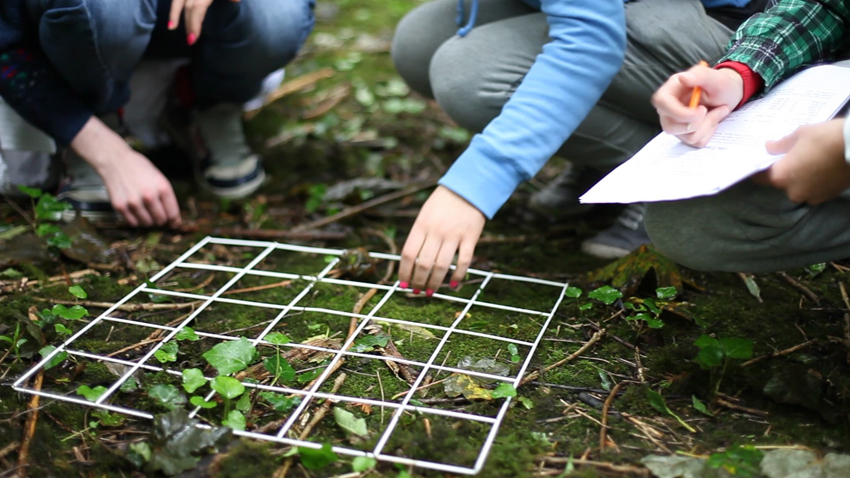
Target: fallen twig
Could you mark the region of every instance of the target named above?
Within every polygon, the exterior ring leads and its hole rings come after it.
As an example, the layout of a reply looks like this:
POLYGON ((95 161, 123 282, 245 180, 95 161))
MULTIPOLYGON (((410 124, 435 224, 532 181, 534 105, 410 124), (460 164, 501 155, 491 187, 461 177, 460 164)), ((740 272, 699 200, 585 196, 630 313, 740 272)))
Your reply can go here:
MULTIPOLYGON (((607 330, 603 328, 598 331, 580 348, 575 352, 567 357, 543 369, 544 373, 549 371, 575 359, 583 353, 604 336, 607 330)), ((540 371, 533 371, 525 376, 520 383, 521 386, 540 377, 540 371)))
MULTIPOLYGON (((204 301, 193 301, 195 302, 169 304, 165 303, 122 304, 115 309, 126 312, 151 311, 176 310, 186 308, 195 307, 204 301)), ((69 305, 79 305, 85 307, 90 307, 94 308, 107 309, 111 308, 115 304, 108 302, 99 302, 80 300, 76 301, 41 298, 40 300, 51 302, 56 304, 69 305)))
POLYGON ((741 278, 751 295, 752 295, 757 299, 759 303, 763 303, 763 299, 762 299, 760 294, 760 290, 752 274, 747 274, 742 272, 738 272, 737 275, 741 278))
MULTIPOLYGON (((570 457, 542 457, 537 460, 545 464, 558 465, 565 465, 569 463, 578 466, 587 466, 613 472, 631 474, 631 476, 650 476, 648 469, 627 465, 617 465, 612 463, 596 461, 584 459, 577 459, 570 457)), ((561 474, 564 470, 553 470, 551 474, 561 474)))
MULTIPOLYGON (((32 288, 39 286, 51 285, 57 282, 61 282, 66 280, 65 274, 57 276, 51 277, 43 281, 36 280, 32 281, 24 280, 0 281, 0 293, 5 293, 12 292, 16 290, 32 288)), ((100 275, 100 273, 93 269, 89 268, 82 270, 69 273, 66 275, 72 279, 78 279, 90 275, 100 275)))
POLYGON ((253 292, 271 289, 281 287, 285 287, 289 286, 292 282, 292 280, 285 280, 280 282, 245 288, 225 291, 222 295, 229 295, 243 293, 253 292))
POLYGON ((193 292, 202 289, 207 286, 213 281, 215 277, 215 272, 209 274, 207 278, 199 284, 191 287, 174 289, 174 291, 179 292, 193 292))
POLYGON ((325 67, 313 72, 301 76, 285 82, 273 93, 266 98, 263 105, 259 108, 245 113, 244 117, 249 120, 255 116, 267 106, 283 97, 311 86, 321 80, 333 77, 336 73, 334 69, 329 67, 325 67))
POLYGON ((599 443, 600 447, 600 453, 605 449, 607 441, 607 433, 608 413, 611 405, 618 392, 626 382, 618 382, 612 389, 609 395, 603 404, 601 421, 603 426, 600 429, 600 439, 599 443))
POLYGON ((303 224, 293 229, 293 232, 304 232, 326 226, 341 220, 358 214, 364 211, 418 192, 422 190, 433 186, 437 184, 437 179, 431 179, 415 183, 401 190, 390 193, 373 199, 352 207, 347 207, 338 213, 309 223, 303 224))
POLYGON ((779 271, 775 273, 783 279, 790 285, 799 291, 805 296, 812 302, 816 304, 820 303, 818 296, 813 292, 802 284, 791 277, 783 271, 779 271))
POLYGON ((765 417, 769 415, 768 411, 764 411, 743 406, 735 404, 722 398, 718 396, 715 399, 715 403, 724 407, 747 414, 765 417))
MULTIPOLYGON (((24 428, 24 432, 18 455, 18 464, 19 470, 17 474, 17 478, 25 478, 28 464, 30 447, 32 443, 32 439, 35 433, 39 407, 40 395, 34 394, 29 402, 28 409, 32 411, 27 418, 24 428)), ((44 370, 42 367, 36 376, 33 390, 37 392, 41 390, 44 377, 44 370)))
POLYGON ((803 343, 778 352, 774 352, 754 358, 748 361, 741 364, 741 367, 746 367, 764 360, 771 358, 787 355, 795 352, 811 345, 818 343, 818 339, 813 339, 803 343))
MULTIPOLYGON (((398 248, 394 240, 381 230, 367 228, 362 231, 380 238, 387 244, 390 254, 398 254, 398 248)), ((396 261, 387 261, 388 264, 386 273, 379 283, 384 284, 388 284, 393 274, 396 261)))

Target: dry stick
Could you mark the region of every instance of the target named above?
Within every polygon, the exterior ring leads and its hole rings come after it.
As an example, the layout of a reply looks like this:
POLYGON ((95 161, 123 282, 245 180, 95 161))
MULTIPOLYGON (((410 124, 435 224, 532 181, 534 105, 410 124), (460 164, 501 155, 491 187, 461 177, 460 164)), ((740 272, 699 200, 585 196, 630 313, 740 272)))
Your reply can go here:
MULTIPOLYGON (((370 228, 365 228, 364 232, 374 235, 385 241, 388 246, 390 254, 398 254, 398 248, 394 240, 382 231, 370 228)), ((393 274, 396 261, 387 261, 388 263, 387 271, 382 279, 379 283, 384 284, 389 283, 390 280, 393 274)))
POLYGON ((746 367, 764 360, 771 358, 787 355, 814 344, 818 343, 818 339, 813 339, 803 343, 778 352, 775 352, 758 357, 755 358, 741 364, 741 367, 746 367))
MULTIPOLYGON (((316 411, 314 416, 301 432, 299 436, 299 440, 305 440, 312 430, 325 416, 330 409, 331 405, 331 401, 328 398, 316 411)), ((286 461, 275 473, 273 478, 282 478, 286 476, 293 463, 293 458, 289 457, 286 461)), ((341 387, 347 376, 343 371, 335 380, 332 388, 330 394, 336 394, 341 387)))
MULTIPOLYGON (((123 304, 115 309, 127 312, 150 311, 176 310, 185 308, 194 307, 204 301, 195 301, 187 303, 163 304, 152 303, 142 304, 123 304)), ((84 307, 88 307, 106 309, 113 307, 114 303, 105 302, 83 301, 57 300, 52 299, 42 298, 39 300, 47 301, 58 304, 67 305, 80 305, 84 307)))
POLYGON ((715 402, 717 404, 733 410, 753 415, 765 417, 770 414, 766 411, 759 410, 734 404, 720 397, 716 397, 715 402))
POLYGON ((207 286, 213 281, 215 277, 215 273, 210 273, 208 277, 204 281, 197 285, 191 287, 174 289, 174 291, 179 292, 191 292, 202 289, 207 286))
POLYGON ((250 119, 258 114, 265 107, 283 97, 301 90, 313 85, 321 80, 335 76, 335 70, 329 67, 325 67, 313 72, 306 74, 283 83, 278 89, 266 98, 263 105, 258 109, 247 112, 244 115, 246 119, 250 119))
POLYGON ((17 449, 20 444, 19 442, 15 441, 13 441, 0 450, 0 459, 4 458, 9 454, 16 449, 17 449))
MULTIPOLYGON (((21 283, 21 280, 7 281, 0 281, 0 293, 5 293, 24 288, 33 288, 40 285, 51 285, 56 282, 65 281, 65 275, 61 275, 52 277, 51 277, 43 281, 35 280, 21 283)), ((70 273, 67 276, 73 279, 77 279, 89 275, 100 275, 100 273, 93 269, 90 268, 70 273)))
MULTIPOLYGON (((580 348, 575 352, 567 357, 551 365, 544 368, 543 371, 545 373, 564 364, 573 360, 582 354, 605 335, 606 329, 603 328, 598 331, 580 348)), ((521 386, 533 380, 539 379, 540 371, 533 371, 525 376, 520 383, 521 386)))
POLYGON ((342 240, 348 237, 347 232, 279 230, 267 229, 225 228, 204 228, 197 226, 184 226, 178 230, 183 233, 203 233, 208 235, 234 237, 239 237, 251 239, 270 240, 297 240, 320 241, 342 240))
POLYGON ((614 399, 617 395, 620 389, 626 382, 618 382, 612 389, 609 395, 603 404, 601 422, 602 420, 602 426, 600 430, 600 439, 599 443, 600 447, 600 453, 605 449, 607 441, 608 415, 610 407, 614 399))
MULTIPOLYGON (((574 465, 595 467, 603 470, 620 473, 628 473, 634 476, 650 476, 648 469, 625 465, 618 465, 611 463, 582 459, 576 459, 569 457, 544 457, 538 460, 546 464, 563 465, 570 463, 574 465)), ((563 473, 563 470, 555 470, 559 473, 563 473)))
POLYGON ((289 286, 292 282, 292 280, 285 280, 283 281, 274 283, 240 289, 230 290, 226 291, 221 295, 228 295, 242 293, 253 292, 276 288, 281 287, 285 287, 289 286))
MULTIPOLYGON (((635 345, 615 335, 609 334, 609 337, 621 344, 636 351, 637 347, 635 345)), ((601 328, 597 325, 593 323, 588 321, 587 326, 591 328, 595 331, 599 331, 601 328)), ((618 312, 615 316, 620 314, 618 312)))
POLYGON ((784 271, 780 271, 775 274, 784 279, 787 283, 798 290, 812 302, 817 304, 819 303, 819 299, 817 295, 799 282, 792 278, 786 273, 784 271))
POLYGON ((365 202, 353 207, 348 207, 336 214, 296 227, 292 232, 304 232, 313 229, 320 228, 351 216, 356 215, 366 210, 401 198, 413 194, 437 184, 437 179, 430 179, 421 182, 415 183, 403 189, 365 202))
MULTIPOLYGON (((35 394, 31 399, 27 409, 32 411, 29 415, 25 424, 24 433, 19 451, 17 465, 19 470, 16 476, 19 478, 25 478, 28 461, 31 442, 35 432, 38 414, 40 395, 35 394)), ((44 370, 42 367, 36 377, 33 389, 37 392, 41 390, 44 376, 44 370)))
MULTIPOLYGON (((754 279, 752 276, 742 272, 738 272, 737 275, 741 278, 748 290, 750 289, 749 281, 754 279)), ((763 300, 760 295, 755 295, 755 298, 757 299, 759 303, 763 303, 763 300)), ((754 294, 751 293, 751 295, 754 295, 754 294)))

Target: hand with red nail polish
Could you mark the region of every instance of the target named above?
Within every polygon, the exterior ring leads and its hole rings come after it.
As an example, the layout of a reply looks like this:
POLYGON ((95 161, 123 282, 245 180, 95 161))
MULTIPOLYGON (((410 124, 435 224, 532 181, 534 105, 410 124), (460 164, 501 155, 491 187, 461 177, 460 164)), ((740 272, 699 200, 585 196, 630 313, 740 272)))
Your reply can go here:
MULTIPOLYGON (((172 0, 171 8, 169 13, 168 30, 174 30, 178 27, 182 13, 184 18, 187 35, 187 44, 194 45, 200 37, 203 23, 206 13, 213 1, 214 0, 172 0)), ((241 0, 229 0, 235 3, 241 0)))
POLYGON ((423 206, 403 247, 399 269, 399 280, 411 284, 411 287, 436 291, 440 288, 448 273, 453 260, 457 253, 457 267, 451 275, 451 280, 454 287, 464 278, 472 260, 475 247, 483 230, 486 220, 484 214, 465 199, 444 186, 438 186, 423 206))
POLYGON ((413 291, 412 291, 414 295, 418 295, 422 292, 421 291, 420 289, 413 289, 413 291))
POLYGON ((426 296, 429 297, 433 296, 434 292, 435 291, 431 289, 427 289, 426 292, 426 296))
POLYGON ((408 282, 403 281, 399 283, 399 287, 403 289, 407 289, 409 285, 408 282))
POLYGON ((450 288, 454 290, 458 288, 459 284, 459 282, 455 280, 451 280, 450 283, 450 288))

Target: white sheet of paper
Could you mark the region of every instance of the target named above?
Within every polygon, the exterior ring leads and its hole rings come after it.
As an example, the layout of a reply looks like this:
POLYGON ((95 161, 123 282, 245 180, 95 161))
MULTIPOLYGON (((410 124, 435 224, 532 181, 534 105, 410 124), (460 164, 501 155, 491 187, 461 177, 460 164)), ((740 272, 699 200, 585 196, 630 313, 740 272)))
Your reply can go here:
POLYGON ((765 141, 779 139, 791 133, 800 126, 829 120, 838 112, 850 96, 850 68, 830 66, 818 66, 806 70, 785 81, 764 97, 753 101, 731 114, 719 125, 715 134, 706 147, 698 149, 685 145, 672 135, 662 133, 651 141, 633 157, 610 173, 580 198, 581 203, 627 203, 675 200, 715 194, 754 174, 767 168, 782 156, 769 155, 765 148, 765 141))

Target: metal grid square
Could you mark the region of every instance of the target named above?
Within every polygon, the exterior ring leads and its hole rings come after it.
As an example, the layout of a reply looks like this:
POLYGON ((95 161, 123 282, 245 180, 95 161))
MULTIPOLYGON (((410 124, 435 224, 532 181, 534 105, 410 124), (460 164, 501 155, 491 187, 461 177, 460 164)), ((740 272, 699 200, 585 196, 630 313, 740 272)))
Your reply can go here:
MULTIPOLYGON (((369 456, 381 460, 453 473, 473 475, 481 470, 511 401, 510 397, 504 399, 495 416, 484 416, 440 407, 418 406, 412 400, 414 393, 406 393, 401 400, 392 401, 342 394, 331 394, 321 390, 335 370, 334 366, 345 357, 358 357, 371 360, 394 360, 422 370, 409 390, 417 390, 429 371, 446 374, 460 373, 518 386, 545 331, 563 299, 567 284, 471 269, 469 273, 480 278, 480 286, 471 294, 435 293, 432 300, 453 301, 460 311, 448 326, 410 321, 400 317, 380 315, 381 309, 400 289, 398 282, 386 285, 325 277, 339 262, 344 250, 319 248, 268 242, 206 237, 149 281, 155 284, 175 269, 194 269, 211 273, 224 273, 223 285, 199 293, 178 291, 141 285, 81 329, 18 379, 12 386, 19 391, 148 419, 154 418, 149 412, 110 403, 110 398, 136 371, 164 372, 180 379, 182 371, 154 364, 151 360, 157 350, 187 326, 192 326, 205 309, 216 303, 266 309, 274 317, 261 331, 248 334, 252 345, 269 344, 264 339, 289 313, 313 313, 328 314, 348 320, 359 319, 356 331, 337 349, 290 343, 284 346, 326 352, 334 357, 309 390, 245 382, 244 387, 303 397, 301 403, 291 412, 283 425, 271 433, 235 431, 236 435, 297 446, 319 448, 319 443, 290 438, 286 435, 313 400, 321 399, 386 407, 394 412, 374 448, 369 451, 334 445, 334 452, 352 456, 369 456), (472 466, 462 466, 395 455, 385 450, 404 412, 413 411, 430 416, 436 415, 462 422, 471 422, 489 429, 481 444, 477 458, 472 466), (121 366, 124 372, 94 403, 85 399, 44 390, 37 391, 24 385, 41 367, 62 351, 80 359, 121 366), (403 360, 347 350, 371 322, 422 327, 441 337, 427 360, 403 360), (446 365, 438 360, 451 338, 485 340, 504 345, 513 344, 523 351, 516 374, 508 377, 446 365), (163 339, 152 346, 143 356, 128 360, 110 353, 94 353, 74 347, 74 342, 104 325, 129 326, 161 331, 163 339), (178 323, 169 325, 112 316, 120 306, 135 298, 140 294, 159 294, 200 303, 178 323), (318 283, 378 289, 382 295, 376 305, 363 314, 311 306, 301 302, 318 283), (304 286, 287 304, 276 304, 229 297, 227 293, 246 275, 296 281, 304 286), (528 302, 518 298, 515 303, 524 307, 478 300, 490 283, 509 283, 518 286, 552 287, 552 302, 545 311, 528 308, 528 302), (487 312, 524 316, 534 327, 525 331, 534 337, 522 341, 499 330, 475 330, 475 324, 469 320, 472 308, 487 312), (300 254, 318 254, 335 257, 312 275, 295 274, 258 267, 270 254, 278 254, 283 251, 300 254), (220 266, 193 256, 203 249, 212 246, 252 248, 259 252, 250 260, 243 260, 244 267, 220 266)), ((196 327, 196 333, 202 338, 216 341, 237 340, 240 336, 206 332, 196 327)), ((369 253, 373 259, 399 261, 399 256, 381 253, 369 253)), ((205 398, 210 401, 216 392, 210 392, 205 398)), ((190 414, 196 416, 200 410, 196 407, 190 414)), ((404 309, 394 307, 395 315, 404 309)))

